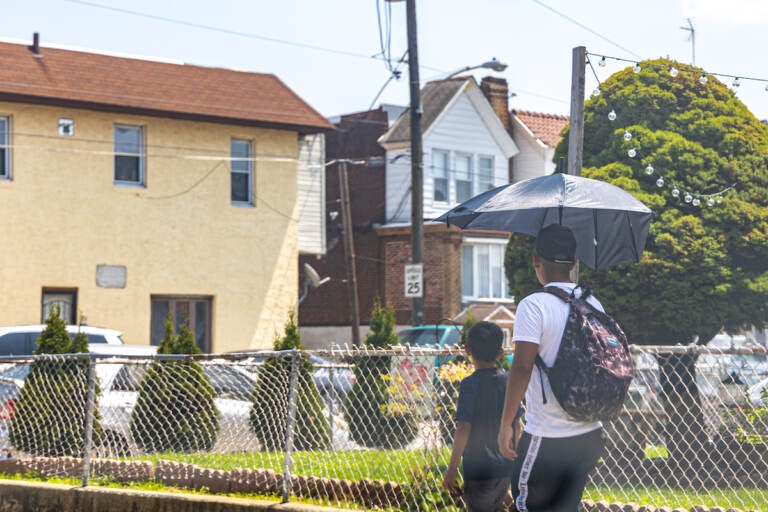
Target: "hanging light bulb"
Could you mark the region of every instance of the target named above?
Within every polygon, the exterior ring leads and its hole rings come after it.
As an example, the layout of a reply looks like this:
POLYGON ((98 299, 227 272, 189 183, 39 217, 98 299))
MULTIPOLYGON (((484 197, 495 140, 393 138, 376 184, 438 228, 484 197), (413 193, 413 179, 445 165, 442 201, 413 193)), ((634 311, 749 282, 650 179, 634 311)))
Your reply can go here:
POLYGON ((611 121, 615 121, 615 120, 617 117, 615 110, 611 110, 609 114, 608 115, 608 119, 611 121))
POLYGON ((700 199, 698 198, 694 198, 692 201, 693 206, 699 206, 700 204, 700 199))
POLYGON ((606 57, 604 56, 602 56, 598 64, 601 67, 605 67, 606 65, 606 57))
POLYGON ((691 203, 691 202, 693 198, 691 194, 690 193, 686 193, 684 197, 684 201, 687 203, 691 203))
POLYGON ((628 150, 628 155, 630 158, 634 158, 635 157, 637 153, 635 148, 630 148, 632 149, 628 150))
POLYGON ((706 84, 708 80, 706 74, 702 74, 699 78, 699 80, 700 84, 704 85, 706 84))
POLYGON ((766 83, 765 88, 766 91, 768 91, 768 83, 766 83))
POLYGON ((654 171, 654 170, 653 166, 649 163, 646 167, 645 169, 645 173, 648 175, 652 175, 654 171))
POLYGON ((718 194, 716 198, 716 202, 717 204, 721 204, 723 200, 723 199, 722 195, 718 194))
POLYGON ((663 177, 659 177, 656 181, 656 185, 660 188, 664 186, 665 182, 663 177))
POLYGON ((628 131, 626 129, 623 136, 625 141, 630 141, 632 138, 632 134, 628 131))
POLYGON ((709 206, 713 206, 715 205, 715 201, 714 198, 710 197, 707 200, 708 207, 709 206))
POLYGON ((679 188, 675 186, 672 190, 671 193, 673 197, 678 198, 680 194, 680 192, 679 188))
POLYGON ((732 86, 733 88, 737 88, 741 85, 739 77, 735 77, 732 83, 732 86))
POLYGON ((669 72, 670 76, 674 78, 677 77, 679 72, 678 69, 673 66, 673 67, 670 68, 669 72))
POLYGON ((600 88, 598 87, 597 87, 592 91, 592 95, 595 96, 599 96, 601 92, 600 88))
POLYGON ((641 70, 642 69, 639 63, 636 63, 633 68, 633 72, 635 73, 639 73, 641 70))

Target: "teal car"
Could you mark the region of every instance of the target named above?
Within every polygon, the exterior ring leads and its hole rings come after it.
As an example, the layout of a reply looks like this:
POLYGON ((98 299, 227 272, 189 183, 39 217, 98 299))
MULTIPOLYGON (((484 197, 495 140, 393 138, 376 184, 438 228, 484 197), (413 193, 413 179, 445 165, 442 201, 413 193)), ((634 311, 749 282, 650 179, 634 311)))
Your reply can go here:
POLYGON ((456 346, 460 343, 462 326, 458 325, 426 325, 411 327, 404 329, 397 334, 401 345, 409 345, 413 347, 436 348, 451 347, 456 346))

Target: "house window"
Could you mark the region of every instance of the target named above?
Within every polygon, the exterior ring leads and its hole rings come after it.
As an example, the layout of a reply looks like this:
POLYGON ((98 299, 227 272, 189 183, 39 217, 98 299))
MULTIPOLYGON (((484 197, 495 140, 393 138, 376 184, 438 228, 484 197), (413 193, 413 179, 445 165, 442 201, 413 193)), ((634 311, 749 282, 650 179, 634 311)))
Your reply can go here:
POLYGON ((511 300, 508 290, 504 269, 504 256, 506 248, 506 240, 501 240, 497 242, 486 243, 478 242, 467 243, 462 246, 462 294, 465 300, 511 300))
POLYGON ((467 200, 472 197, 472 155, 457 154, 455 158, 455 170, 454 174, 456 193, 456 202, 459 203, 467 200))
POLYGON ((145 165, 144 130, 142 126, 119 125, 115 125, 114 130, 114 180, 116 184, 144 185, 145 165))
POLYGON ((212 298, 197 296, 152 296, 151 301, 151 328, 150 339, 152 345, 160 345, 164 336, 166 318, 170 315, 175 333, 178 333, 185 321, 193 333, 197 346, 205 353, 210 353, 212 348, 211 334, 212 312, 212 298))
POLYGON ((0 179, 11 179, 10 164, 11 159, 10 136, 10 118, 0 116, 0 179))
POLYGON ((232 139, 231 144, 231 203, 236 204, 253 205, 253 160, 252 141, 232 139))
POLYGON ((54 307, 58 306, 59 310, 59 316, 63 319, 66 324, 73 325, 78 324, 77 313, 77 289, 43 289, 42 294, 41 323, 44 323, 50 315, 54 307))
POLYGON ((434 192, 434 201, 445 202, 449 201, 448 181, 449 171, 449 152, 434 150, 433 153, 433 170, 434 192))
POLYGON ((482 156, 478 158, 478 171, 477 176, 478 190, 478 194, 494 188, 493 163, 493 157, 482 157, 482 156))

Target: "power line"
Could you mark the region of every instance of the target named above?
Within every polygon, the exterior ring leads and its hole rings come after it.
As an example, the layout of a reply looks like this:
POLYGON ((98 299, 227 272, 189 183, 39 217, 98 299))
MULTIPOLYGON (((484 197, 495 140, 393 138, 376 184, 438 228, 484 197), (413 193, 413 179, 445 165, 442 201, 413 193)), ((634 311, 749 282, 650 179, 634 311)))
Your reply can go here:
POLYGON ((539 0, 532 0, 533 2, 550 11, 583 29, 610 44, 636 57, 640 58, 640 56, 610 39, 587 26, 559 11, 539 0))

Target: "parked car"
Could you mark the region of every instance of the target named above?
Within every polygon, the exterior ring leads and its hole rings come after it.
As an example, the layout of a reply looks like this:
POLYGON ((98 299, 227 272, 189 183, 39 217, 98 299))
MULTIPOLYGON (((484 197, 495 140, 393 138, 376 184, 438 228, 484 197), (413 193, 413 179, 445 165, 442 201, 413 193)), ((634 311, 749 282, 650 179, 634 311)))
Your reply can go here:
MULTIPOLYGON (((318 356, 310 355, 309 360, 313 367, 312 374, 313 380, 322 397, 327 401, 332 398, 334 399, 343 400, 346 395, 352 387, 356 378, 352 370, 350 365, 331 361, 318 356)), ((245 359, 248 364, 245 368, 250 369, 256 378, 258 375, 258 369, 264 362, 268 356, 259 355, 245 359)))
MULTIPOLYGON (((129 363, 126 358, 151 357, 157 352, 157 346, 139 346, 125 345, 118 347, 102 346, 91 346, 92 353, 110 356, 97 362, 96 369, 102 393, 98 401, 98 408, 101 415, 101 423, 106 433, 106 443, 99 449, 99 454, 133 455, 140 452, 130 432, 131 413, 137 402, 139 385, 149 365, 148 361, 129 363)), ((204 370, 216 394, 215 404, 220 414, 220 431, 213 452, 251 451, 258 449, 259 443, 249 424, 249 415, 251 407, 251 395, 255 381, 253 375, 234 362, 222 360, 201 361, 204 370)), ((0 450, 6 452, 13 449, 8 442, 8 427, 14 411, 14 406, 29 370, 29 363, 20 363, 0 373, 0 450)))
POLYGON ((408 345, 414 347, 439 348, 457 346, 461 339, 461 334, 462 326, 458 325, 426 325, 409 327, 402 330, 397 334, 401 345, 408 345))
POLYGON ((747 393, 751 404, 756 407, 761 407, 768 408, 768 378, 765 378, 749 387, 747 393))
MULTIPOLYGON (((0 356, 19 356, 32 355, 37 347, 37 341, 42 332, 47 327, 43 323, 34 325, 27 325, 0 327, 0 356)), ((89 326, 68 325, 66 328, 71 338, 81 331, 87 335, 89 344, 123 345, 122 333, 116 330, 89 326)))

